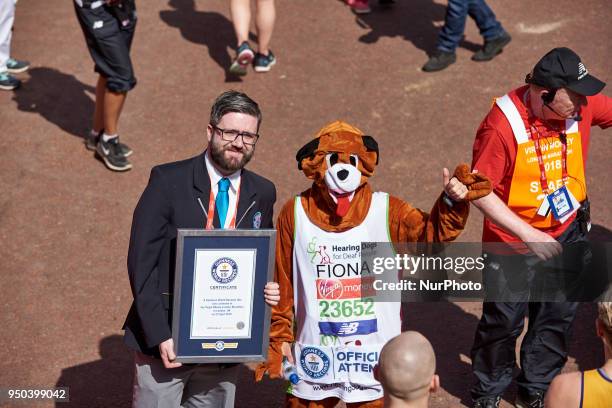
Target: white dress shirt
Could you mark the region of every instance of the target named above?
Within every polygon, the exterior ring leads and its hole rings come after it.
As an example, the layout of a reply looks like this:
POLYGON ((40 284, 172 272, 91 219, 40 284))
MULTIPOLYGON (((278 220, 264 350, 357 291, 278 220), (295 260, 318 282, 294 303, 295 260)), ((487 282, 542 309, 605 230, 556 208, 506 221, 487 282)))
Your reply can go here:
POLYGON ((228 191, 229 200, 228 211, 223 228, 225 229, 229 228, 232 219, 237 211, 237 193, 239 189, 241 180, 241 169, 228 176, 225 176, 220 173, 213 164, 209 156, 210 154, 209 150, 206 151, 205 158, 206 167, 211 183, 211 190, 215 200, 219 189, 218 182, 224 177, 228 178, 230 182, 230 187, 228 191))

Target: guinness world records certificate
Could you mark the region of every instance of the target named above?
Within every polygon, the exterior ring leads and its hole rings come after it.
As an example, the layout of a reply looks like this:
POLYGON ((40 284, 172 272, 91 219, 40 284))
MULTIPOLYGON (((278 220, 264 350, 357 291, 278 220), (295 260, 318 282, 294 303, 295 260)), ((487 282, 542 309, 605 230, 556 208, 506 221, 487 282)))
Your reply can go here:
POLYGON ((224 363, 252 361, 262 361, 266 360, 269 339, 270 309, 264 302, 263 291, 265 284, 273 279, 275 230, 188 230, 178 229, 174 291, 172 331, 177 361, 187 363, 224 363))
POLYGON ((253 285, 255 270, 256 250, 250 249, 223 251, 221 258, 218 250, 204 249, 196 249, 194 293, 192 301, 192 317, 190 337, 203 339, 246 338, 250 337, 252 313, 253 291, 253 285))

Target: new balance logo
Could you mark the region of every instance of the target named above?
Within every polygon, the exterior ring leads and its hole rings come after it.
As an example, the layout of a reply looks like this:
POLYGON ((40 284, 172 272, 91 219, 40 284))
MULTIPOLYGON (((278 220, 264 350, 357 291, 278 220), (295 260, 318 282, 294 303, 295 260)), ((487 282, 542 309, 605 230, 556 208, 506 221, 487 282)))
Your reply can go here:
POLYGON ((99 29, 103 27, 104 23, 101 19, 100 21, 98 21, 94 22, 93 27, 93 29, 99 29))
POLYGON ((352 322, 348 323, 343 323, 340 328, 338 332, 339 337, 340 336, 344 336, 349 335, 356 333, 359 326, 359 322, 352 322))
POLYGON ((581 61, 578 65, 578 80, 582 80, 581 79, 588 74, 588 71, 582 62, 581 61))
POLYGON ((350 321, 340 322, 320 322, 318 323, 320 334, 327 336, 335 336, 342 337, 358 335, 365 335, 377 332, 377 319, 371 319, 369 320, 350 321))

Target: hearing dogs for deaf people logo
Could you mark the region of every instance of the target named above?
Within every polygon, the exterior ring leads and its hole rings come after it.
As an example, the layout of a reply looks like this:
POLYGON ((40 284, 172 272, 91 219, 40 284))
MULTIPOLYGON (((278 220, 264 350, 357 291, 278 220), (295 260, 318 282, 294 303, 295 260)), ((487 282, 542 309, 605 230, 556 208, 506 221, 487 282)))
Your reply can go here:
POLYGON ((316 379, 321 378, 328 372, 330 364, 330 359, 324 352, 317 348, 313 347, 304 347, 301 352, 300 357, 300 364, 305 373, 312 378, 316 379))
POLYGON ((306 252, 310 255, 310 262, 315 264, 315 259, 317 255, 320 257, 317 263, 320 264, 332 264, 331 258, 326 251, 327 247, 324 245, 317 245, 317 238, 313 237, 308 243, 306 252))
POLYGON ((238 273, 238 268, 236 262, 230 258, 225 257, 219 259, 213 263, 211 270, 212 277, 217 283, 225 284, 229 283, 235 279, 238 273))

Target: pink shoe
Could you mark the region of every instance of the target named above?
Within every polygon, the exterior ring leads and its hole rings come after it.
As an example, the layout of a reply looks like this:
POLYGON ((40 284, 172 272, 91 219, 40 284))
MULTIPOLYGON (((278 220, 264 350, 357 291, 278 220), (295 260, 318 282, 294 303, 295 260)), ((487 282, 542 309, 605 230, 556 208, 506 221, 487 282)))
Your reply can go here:
POLYGON ((351 7, 352 11, 357 14, 367 14, 371 12, 371 10, 369 6, 369 1, 367 0, 347 0, 347 4, 351 7))

